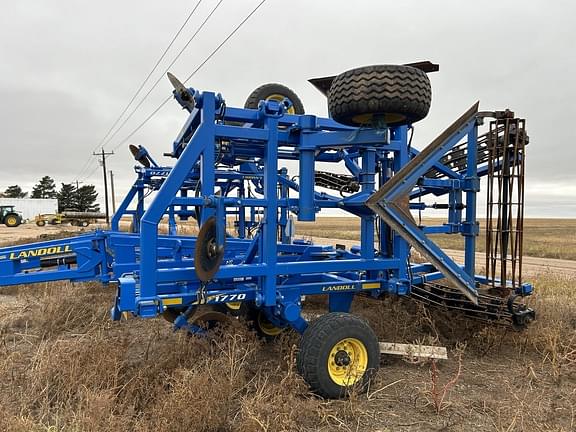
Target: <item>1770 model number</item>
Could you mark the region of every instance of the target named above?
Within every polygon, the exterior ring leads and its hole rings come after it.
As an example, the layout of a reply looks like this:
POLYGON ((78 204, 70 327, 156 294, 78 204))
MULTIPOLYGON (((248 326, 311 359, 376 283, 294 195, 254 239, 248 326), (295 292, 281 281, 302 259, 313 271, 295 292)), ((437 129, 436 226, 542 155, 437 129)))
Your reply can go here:
POLYGON ((226 303, 231 302, 235 302, 245 300, 246 296, 245 292, 240 294, 228 294, 216 295, 211 299, 215 302, 224 302, 226 303))

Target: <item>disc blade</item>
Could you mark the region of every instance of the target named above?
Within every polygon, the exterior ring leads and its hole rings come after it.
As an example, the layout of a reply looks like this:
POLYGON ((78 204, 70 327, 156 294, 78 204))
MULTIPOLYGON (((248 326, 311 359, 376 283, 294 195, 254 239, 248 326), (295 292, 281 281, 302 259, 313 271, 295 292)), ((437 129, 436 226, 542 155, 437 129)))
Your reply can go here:
POLYGON ((207 311, 202 311, 195 315, 191 321, 191 324, 207 329, 211 329, 215 327, 219 324, 225 324, 231 321, 231 317, 224 313, 212 310, 205 310, 207 311))
POLYGON ((170 72, 167 72, 167 76, 170 82, 176 91, 180 93, 183 91, 183 92, 187 92, 187 89, 182 82, 170 72))
POLYGON ((134 158, 141 164, 147 168, 149 168, 151 165, 150 161, 146 155, 139 157, 140 152, 140 148, 139 147, 132 144, 129 144, 129 149, 134 158))
POLYGON ((189 91, 181 81, 169 72, 167 72, 167 76, 175 90, 175 92, 181 105, 190 111, 194 108, 195 103, 193 98, 189 91))
POLYGON ((197 238, 195 250, 195 258, 194 262, 196 274, 201 281, 206 282, 212 279, 219 269, 224 255, 224 247, 217 247, 216 236, 216 232, 217 226, 215 217, 211 217, 202 225, 197 238))

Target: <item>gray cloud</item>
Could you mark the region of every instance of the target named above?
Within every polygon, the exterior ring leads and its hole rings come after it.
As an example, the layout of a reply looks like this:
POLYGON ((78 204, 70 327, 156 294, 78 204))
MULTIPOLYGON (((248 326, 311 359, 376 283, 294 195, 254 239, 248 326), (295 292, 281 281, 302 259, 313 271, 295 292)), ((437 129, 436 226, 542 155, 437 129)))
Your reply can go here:
MULTIPOLYGON (((252 89, 265 82, 282 82, 299 92, 309 112, 326 115, 325 99, 305 81, 311 77, 333 74, 360 65, 379 63, 399 63, 428 59, 440 63, 442 71, 432 75, 433 104, 430 116, 417 125, 415 147, 423 146, 478 98, 483 109, 511 108, 527 120, 531 141, 527 162, 528 180, 527 213, 537 216, 573 216, 576 190, 565 185, 576 184, 574 130, 571 126, 574 117, 576 94, 572 76, 576 66, 576 57, 571 54, 576 35, 572 20, 575 8, 571 1, 487 1, 480 4, 453 0, 387 2, 377 1, 268 1, 237 35, 190 82, 193 87, 222 92, 230 105, 241 105, 252 89)), ((0 125, 3 153, 0 189, 17 182, 28 188, 45 173, 58 181, 73 182, 93 150, 193 6, 191 2, 84 1, 64 0, 53 2, 39 0, 22 2, 3 1, 0 21, 0 125)), ((227 1, 171 70, 185 78, 258 1, 227 1)), ((168 149, 186 115, 172 102, 130 141, 144 145, 157 156, 168 149)), ((163 80, 138 112, 106 149, 112 148, 171 92, 167 80, 163 80)), ((133 163, 124 147, 108 160, 116 175, 118 195, 131 185, 133 163)), ((214 4, 216 0, 205 0, 174 49, 180 48, 214 4)), ((95 157, 80 178, 93 173, 86 181, 100 182, 95 157)))

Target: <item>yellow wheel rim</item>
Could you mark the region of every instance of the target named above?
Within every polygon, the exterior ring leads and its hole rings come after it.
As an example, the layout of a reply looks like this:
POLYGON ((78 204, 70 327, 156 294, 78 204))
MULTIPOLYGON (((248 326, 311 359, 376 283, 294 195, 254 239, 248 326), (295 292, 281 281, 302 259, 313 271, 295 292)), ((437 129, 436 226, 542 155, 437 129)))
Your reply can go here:
MULTIPOLYGON (((286 98, 284 95, 278 94, 272 94, 265 99, 267 100, 271 100, 281 102, 286 98)), ((287 108, 286 113, 289 114, 295 114, 295 110, 293 105, 288 109, 287 108)))
POLYGON ((368 353, 364 344, 359 340, 355 338, 345 338, 336 343, 329 354, 328 363, 328 370, 330 378, 337 384, 341 386, 350 386, 360 381, 367 369, 368 363, 368 353))
POLYGON ((405 120, 406 116, 399 114, 393 114, 389 113, 376 115, 371 113, 361 114, 352 117, 352 119, 356 124, 367 125, 375 123, 379 119, 385 123, 394 124, 405 120))
POLYGON ((16 225, 17 223, 17 221, 15 217, 13 216, 11 216, 7 218, 6 223, 9 225, 16 225))
POLYGON ((279 327, 277 327, 269 321, 266 318, 262 312, 259 312, 257 320, 258 322, 258 326, 264 335, 273 337, 279 335, 283 329, 279 327))

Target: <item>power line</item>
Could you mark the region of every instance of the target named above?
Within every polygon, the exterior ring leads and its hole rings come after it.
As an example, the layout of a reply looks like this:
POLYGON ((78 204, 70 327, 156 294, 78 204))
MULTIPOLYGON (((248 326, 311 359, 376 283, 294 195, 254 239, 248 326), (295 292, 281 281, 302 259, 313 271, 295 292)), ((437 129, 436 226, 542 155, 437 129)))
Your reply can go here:
POLYGON ((89 159, 87 159, 82 168, 78 173, 75 178, 76 179, 80 178, 83 173, 88 169, 93 161, 91 155, 89 159))
POLYGON ((83 182, 91 178, 96 172, 99 168, 99 165, 96 165, 92 171, 88 174, 82 178, 81 182, 83 182))
POLYGON ((145 118, 145 120, 140 123, 132 132, 116 145, 113 148, 113 150, 117 150, 118 148, 124 144, 136 133, 158 112, 159 112, 162 107, 172 99, 172 96, 169 96, 153 111, 145 118))
POLYGON ((186 83, 213 57, 226 43, 244 24, 247 21, 251 18, 254 13, 268 0, 261 0, 261 2, 246 16, 228 36, 222 41, 204 61, 185 79, 183 83, 186 83))
MULTIPOLYGON (((262 0, 233 30, 199 65, 184 81, 184 83, 188 82, 228 41, 256 12, 267 0, 262 0)), ((113 147, 114 151, 124 144, 146 124, 165 104, 173 98, 169 96, 153 111, 127 136, 115 146, 113 147)))
POLYGON ((103 143, 104 146, 110 142, 126 124, 132 117, 152 92, 162 80, 165 75, 180 57, 190 44, 196 37, 219 7, 224 0, 220 0, 210 12, 198 28, 189 39, 162 73, 147 92, 118 127, 103 143))
MULTIPOLYGON (((168 52, 191 18, 202 2, 204 0, 199 0, 198 2, 187 16, 185 20, 162 53, 151 70, 136 91, 128 103, 116 119, 99 143, 94 147, 93 152, 100 147, 116 126, 135 100, 138 95, 142 90, 162 61, 168 52)), ((77 177, 81 175, 83 171, 87 169, 93 159, 89 157, 77 177)))
POLYGON ((158 67, 161 62, 164 58, 169 50, 172 46, 188 22, 203 0, 199 0, 196 5, 189 14, 186 19, 156 62, 154 66, 140 85, 135 93, 132 97, 129 102, 123 110, 105 135, 96 147, 100 147, 111 132, 118 123, 122 117, 127 111, 136 98, 158 67))

